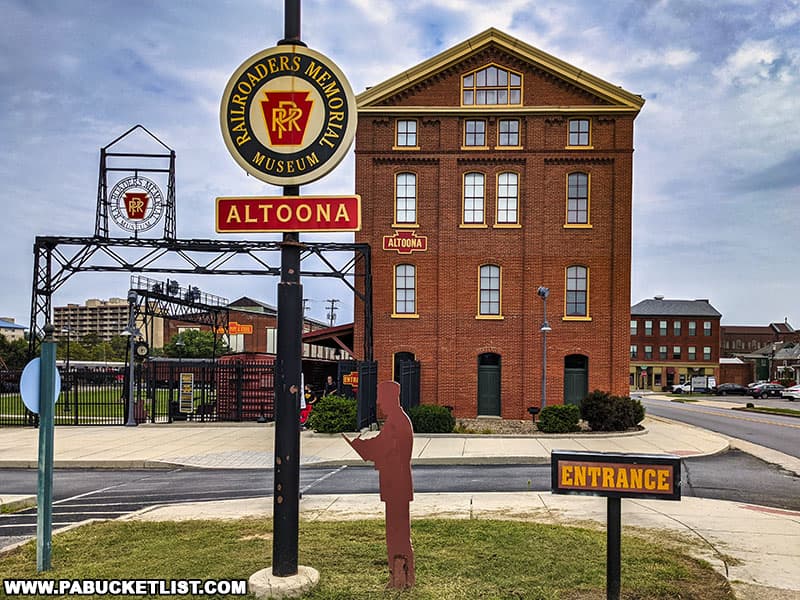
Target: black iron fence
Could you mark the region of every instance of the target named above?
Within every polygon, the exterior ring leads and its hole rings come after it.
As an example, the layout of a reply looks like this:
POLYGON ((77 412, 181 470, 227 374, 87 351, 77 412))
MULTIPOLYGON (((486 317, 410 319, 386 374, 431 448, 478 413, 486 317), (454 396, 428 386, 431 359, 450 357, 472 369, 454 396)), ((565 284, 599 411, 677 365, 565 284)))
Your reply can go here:
MULTIPOLYGON (((270 421, 274 419, 274 370, 272 364, 251 364, 243 362, 220 364, 210 361, 178 361, 160 360, 136 364, 134 372, 134 417, 137 422, 166 423, 177 421, 270 421)), ((127 368, 99 370, 72 370, 62 373, 62 384, 54 415, 55 425, 122 425, 127 422, 129 384, 127 368)), ((19 389, 20 371, 2 371, 0 375, 0 426, 31 426, 37 424, 37 416, 29 412, 22 401, 19 389)))

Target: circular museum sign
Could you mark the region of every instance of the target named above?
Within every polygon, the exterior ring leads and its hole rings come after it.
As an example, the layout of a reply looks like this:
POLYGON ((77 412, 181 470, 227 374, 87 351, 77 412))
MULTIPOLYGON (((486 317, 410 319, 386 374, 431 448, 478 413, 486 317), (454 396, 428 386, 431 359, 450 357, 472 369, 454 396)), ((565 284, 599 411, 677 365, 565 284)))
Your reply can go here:
POLYGON ((114 185, 109 196, 109 210, 111 218, 120 228, 135 233, 152 229, 164 215, 164 199, 161 191, 155 182, 143 176, 135 175, 121 180, 114 185))
POLYGON ((236 162, 250 174, 265 182, 277 185, 297 185, 317 180, 333 169, 345 156, 355 135, 357 116, 355 97, 347 80, 336 65, 318 52, 296 45, 283 45, 261 51, 247 60, 234 72, 225 89, 221 104, 220 123, 225 143, 236 162))

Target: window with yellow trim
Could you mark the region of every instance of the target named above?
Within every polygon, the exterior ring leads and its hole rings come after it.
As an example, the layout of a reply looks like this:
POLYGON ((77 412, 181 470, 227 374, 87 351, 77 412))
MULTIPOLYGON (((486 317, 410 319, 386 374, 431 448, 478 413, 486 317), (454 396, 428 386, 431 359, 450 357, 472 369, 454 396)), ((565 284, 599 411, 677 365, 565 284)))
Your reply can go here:
POLYGON ((486 67, 462 76, 462 105, 521 105, 521 74, 493 65, 486 67))
POLYGON ((480 267, 479 298, 479 315, 484 316, 500 316, 501 310, 500 267, 496 265, 483 265, 480 267))
POLYGON ((508 172, 498 174, 497 199, 497 224, 518 224, 518 173, 508 172))
POLYGON ((581 172, 576 172, 568 174, 567 195, 567 224, 572 225, 589 225, 589 178, 588 174, 581 172))
POLYGON ((417 209, 416 174, 408 172, 405 172, 396 174, 395 197, 395 224, 415 224, 417 221, 416 207, 417 209))
POLYGON ((464 146, 469 147, 486 147, 486 121, 482 120, 470 119, 464 121, 464 146))
POLYGON ((573 119, 569 120, 568 139, 568 146, 590 146, 590 142, 591 138, 590 133, 590 120, 584 118, 582 119, 573 119))
POLYGON ((566 317, 586 317, 588 314, 588 268, 578 265, 574 265, 567 268, 566 277, 566 294, 565 313, 566 317))
POLYGON ((416 314, 416 285, 415 266, 410 264, 399 264, 395 266, 395 314, 416 314))
POLYGON ((518 147, 520 144, 520 135, 519 131, 520 127, 520 121, 517 119, 500 119, 498 122, 498 146, 503 147, 518 147))
POLYGON ((483 174, 473 172, 464 174, 463 195, 463 224, 484 224, 485 220, 484 211, 485 189, 485 178, 483 174))
POLYGON ((417 147, 417 120, 396 120, 396 147, 417 147))

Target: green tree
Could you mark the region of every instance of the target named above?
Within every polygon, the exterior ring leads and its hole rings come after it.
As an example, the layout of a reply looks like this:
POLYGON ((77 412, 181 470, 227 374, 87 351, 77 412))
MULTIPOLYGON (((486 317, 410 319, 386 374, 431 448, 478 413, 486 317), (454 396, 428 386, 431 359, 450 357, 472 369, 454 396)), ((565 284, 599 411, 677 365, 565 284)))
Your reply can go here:
POLYGON ((4 336, 0 334, 0 356, 6 364, 7 368, 11 370, 22 369, 28 361, 28 341, 24 339, 18 339, 10 341, 4 336))
MULTIPOLYGON (((214 345, 214 334, 210 331, 192 330, 186 330, 172 337, 169 342, 164 345, 164 355, 169 357, 178 358, 212 358, 214 355, 213 349, 214 345), (180 340, 183 344, 183 347, 176 343, 180 340)), ((217 345, 217 350, 216 355, 220 355, 228 352, 228 347, 218 338, 217 345)))

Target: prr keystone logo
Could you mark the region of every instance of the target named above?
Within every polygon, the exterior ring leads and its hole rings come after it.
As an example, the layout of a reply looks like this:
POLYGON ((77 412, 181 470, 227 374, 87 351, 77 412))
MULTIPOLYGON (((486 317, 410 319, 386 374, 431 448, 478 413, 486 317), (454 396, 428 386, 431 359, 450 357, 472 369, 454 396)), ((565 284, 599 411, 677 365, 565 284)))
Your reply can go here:
POLYGON ((261 180, 276 185, 297 185, 317 180, 329 172, 344 158, 355 136, 357 114, 355 97, 347 80, 337 66, 322 54, 302 46, 286 45, 264 50, 245 61, 234 73, 226 86, 221 105, 220 120, 224 141, 235 161, 249 173, 261 180))

